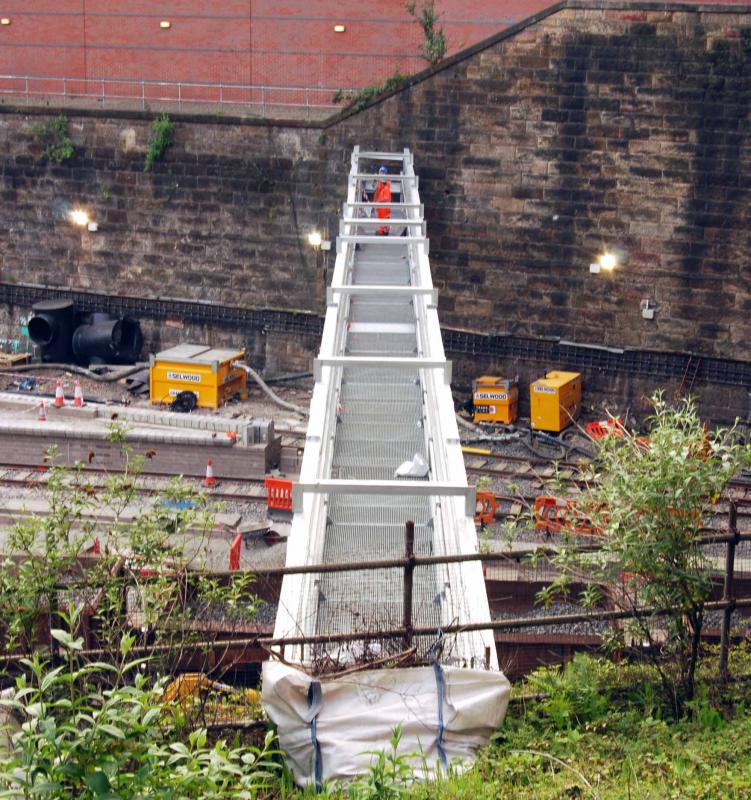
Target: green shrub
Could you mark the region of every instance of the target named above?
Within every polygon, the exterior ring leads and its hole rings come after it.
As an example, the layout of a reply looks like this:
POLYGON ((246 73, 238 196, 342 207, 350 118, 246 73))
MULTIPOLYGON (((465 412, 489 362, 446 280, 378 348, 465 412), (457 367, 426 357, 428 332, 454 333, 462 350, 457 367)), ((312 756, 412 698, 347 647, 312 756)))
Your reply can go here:
POLYGON ((23 662, 28 671, 17 679, 13 697, 0 701, 0 705, 22 719, 22 727, 11 736, 13 750, 0 767, 0 794, 5 797, 38 797, 135 800, 146 797, 179 798, 183 800, 210 798, 256 798, 260 790, 275 786, 281 769, 273 743, 273 735, 268 733, 262 746, 231 747, 222 740, 210 746, 205 729, 193 730, 183 742, 175 734, 173 716, 160 704, 162 681, 153 687, 139 670, 143 660, 128 660, 135 637, 124 634, 119 645, 120 663, 81 665, 76 655, 84 641, 68 633, 80 621, 75 613, 68 620, 67 629, 52 629, 51 634, 62 646, 63 665, 53 668, 37 655, 23 662))
POLYGON ((42 124, 34 124, 31 129, 33 133, 39 137, 45 146, 44 154, 47 159, 57 164, 61 164, 75 156, 75 146, 68 132, 68 118, 61 113, 59 116, 49 120, 42 124))
POLYGON ((152 133, 148 143, 148 148, 145 161, 144 172, 149 172, 157 161, 162 159, 167 148, 172 144, 175 126, 167 114, 163 114, 155 119, 152 126, 152 133))

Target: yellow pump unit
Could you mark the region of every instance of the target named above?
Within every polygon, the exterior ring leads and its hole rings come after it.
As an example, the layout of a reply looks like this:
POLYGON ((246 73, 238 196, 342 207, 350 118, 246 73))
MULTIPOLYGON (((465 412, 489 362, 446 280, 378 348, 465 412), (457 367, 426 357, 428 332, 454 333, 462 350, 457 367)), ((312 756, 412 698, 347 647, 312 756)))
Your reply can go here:
POLYGON ((189 391, 197 395, 197 406, 215 409, 246 387, 246 375, 243 370, 232 366, 232 362, 245 360, 245 352, 228 349, 216 349, 203 345, 183 344, 150 356, 150 398, 152 403, 170 403, 180 392, 189 391))
POLYGON ((495 376, 482 376, 473 381, 473 400, 474 422, 480 422, 501 423, 510 424, 516 421, 518 413, 518 387, 515 381, 510 380, 495 376))
POLYGON ((530 411, 531 427, 536 430, 559 432, 566 428, 578 416, 581 407, 582 391, 582 374, 577 372, 552 371, 530 384, 530 411))

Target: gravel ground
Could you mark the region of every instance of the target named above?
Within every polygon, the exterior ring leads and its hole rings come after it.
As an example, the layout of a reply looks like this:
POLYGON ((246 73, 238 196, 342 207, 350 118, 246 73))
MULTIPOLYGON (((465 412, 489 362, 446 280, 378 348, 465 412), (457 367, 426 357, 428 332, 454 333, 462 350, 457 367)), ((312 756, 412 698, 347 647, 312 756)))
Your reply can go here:
MULTIPOLYGON (((533 622, 526 628, 501 631, 505 634, 536 635, 556 634, 592 636, 602 636, 610 630, 610 623, 597 621, 588 621, 559 625, 535 625, 533 622)), ((538 607, 526 612, 497 612, 492 615, 494 620, 525 618, 532 620, 536 618, 568 614, 575 614, 586 613, 587 609, 575 604, 558 602, 552 604, 548 607, 538 607)))

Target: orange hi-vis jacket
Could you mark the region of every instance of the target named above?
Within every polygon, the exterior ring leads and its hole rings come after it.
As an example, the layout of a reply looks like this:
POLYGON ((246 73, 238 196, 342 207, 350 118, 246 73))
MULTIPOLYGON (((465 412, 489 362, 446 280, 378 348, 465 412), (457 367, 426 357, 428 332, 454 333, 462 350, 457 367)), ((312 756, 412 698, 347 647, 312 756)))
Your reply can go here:
MULTIPOLYGON (((384 180, 377 183, 374 195, 374 203, 388 203, 392 202, 392 194, 389 180, 384 180)), ((391 208, 377 208, 376 211, 378 219, 390 219, 391 215, 391 208)), ((380 226, 377 231, 379 235, 388 235, 390 228, 387 226, 380 226)))

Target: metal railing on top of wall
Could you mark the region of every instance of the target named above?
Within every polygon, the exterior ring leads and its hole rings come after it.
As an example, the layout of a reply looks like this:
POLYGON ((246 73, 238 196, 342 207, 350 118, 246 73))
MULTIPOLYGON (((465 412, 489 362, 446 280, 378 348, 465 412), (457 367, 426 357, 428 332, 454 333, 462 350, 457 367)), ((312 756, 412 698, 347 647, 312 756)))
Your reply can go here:
MULTIPOLYGON (((296 86, 222 83, 185 82, 113 79, 109 78, 94 79, 1 74, 0 79, 0 96, 19 98, 26 106, 57 99, 63 106, 80 104, 93 105, 98 108, 121 108, 147 110, 154 105, 174 107, 178 110, 192 110, 231 111, 237 113, 265 116, 272 112, 277 113, 281 110, 296 111, 308 118, 323 112, 330 113, 338 107, 333 101, 334 89, 296 86)), ((344 94, 357 91, 344 88, 344 94)))

